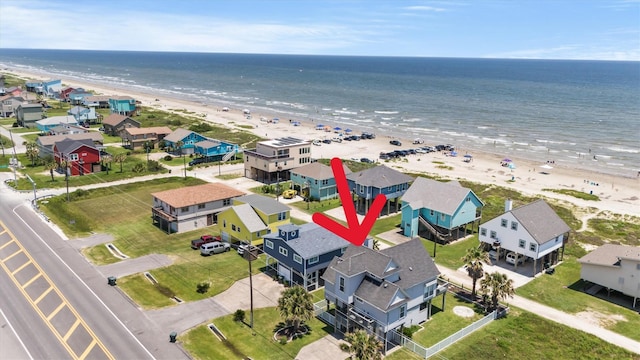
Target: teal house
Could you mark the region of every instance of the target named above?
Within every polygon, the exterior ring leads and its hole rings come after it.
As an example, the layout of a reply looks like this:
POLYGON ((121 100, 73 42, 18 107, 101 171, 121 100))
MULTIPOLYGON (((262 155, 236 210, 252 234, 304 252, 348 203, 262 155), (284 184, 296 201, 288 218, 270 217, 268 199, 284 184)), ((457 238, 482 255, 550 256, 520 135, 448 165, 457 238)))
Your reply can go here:
POLYGON ((132 97, 126 96, 114 96, 109 98, 109 106, 111 114, 115 113, 123 115, 130 116, 134 114, 136 110, 136 101, 132 97))
POLYGON ((418 177, 402 197, 401 215, 401 227, 404 235, 410 237, 420 236, 432 240, 444 243, 466 236, 470 225, 472 233, 479 224, 484 203, 477 197, 473 191, 460 185, 457 181, 441 182, 425 178, 418 177))
POLYGON ((363 214, 367 214, 375 198, 380 194, 385 195, 386 199, 385 205, 378 216, 388 215, 397 212, 401 209, 400 198, 404 195, 414 178, 401 172, 383 165, 379 165, 368 169, 346 175, 348 185, 354 197, 355 206, 358 213, 363 214))
POLYGON ((236 155, 239 151, 239 146, 234 144, 215 139, 211 139, 195 132, 186 129, 178 128, 164 138, 165 146, 176 151, 180 148, 182 153, 186 155, 193 154, 209 158, 210 161, 222 160, 222 157, 236 155))
MULTIPOLYGON (((338 197, 335 179, 331 167, 318 162, 315 162, 290 170, 290 178, 294 188, 305 200, 308 196, 311 201, 332 199, 338 197)), ((351 170, 343 164, 343 168, 346 174, 351 174, 351 170)))

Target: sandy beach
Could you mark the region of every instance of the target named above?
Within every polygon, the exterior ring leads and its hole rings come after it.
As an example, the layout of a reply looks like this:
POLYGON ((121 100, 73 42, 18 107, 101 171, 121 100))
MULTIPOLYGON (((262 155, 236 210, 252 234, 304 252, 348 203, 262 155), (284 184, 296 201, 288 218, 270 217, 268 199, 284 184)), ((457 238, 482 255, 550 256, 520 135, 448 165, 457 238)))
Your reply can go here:
MULTIPOLYGON (((521 158, 516 154, 490 154, 458 148, 456 157, 449 156, 444 152, 410 155, 401 159, 385 162, 378 159, 379 153, 400 149, 416 148, 411 139, 401 139, 403 146, 399 147, 388 143, 392 138, 377 132, 376 139, 326 144, 312 147, 312 157, 317 158, 328 158, 359 159, 365 157, 402 171, 425 174, 447 179, 462 179, 485 184, 493 184, 513 189, 531 196, 542 196, 575 205, 590 213, 597 213, 592 208, 613 213, 640 216, 640 177, 623 177, 571 168, 556 164, 546 164, 521 158), (601 201, 588 201, 548 191, 543 189, 568 189, 597 195, 601 201), (508 157, 516 165, 515 170, 502 166, 501 161, 508 157), (466 154, 472 155, 472 161, 464 162, 466 154), (542 165, 549 165, 553 169, 544 169, 542 165)), ((229 111, 221 111, 225 105, 214 106, 172 98, 160 95, 143 93, 133 90, 100 84, 61 78, 65 86, 82 87, 103 95, 128 95, 141 102, 143 106, 147 106, 167 111, 184 110, 195 113, 203 120, 235 128, 252 131, 259 136, 271 138, 290 136, 306 139, 330 139, 338 135, 332 131, 316 130, 316 122, 290 118, 294 121, 301 121, 298 127, 282 114, 252 112, 250 118, 243 114, 243 109, 229 108, 229 111), (280 118, 277 123, 262 121, 276 117, 280 118)), ((42 74, 35 74, 16 69, 8 69, 8 73, 30 80, 37 80, 51 78, 42 74)), ((353 134, 359 134, 361 129, 353 128, 353 134)), ((339 124, 322 123, 333 127, 339 124)))

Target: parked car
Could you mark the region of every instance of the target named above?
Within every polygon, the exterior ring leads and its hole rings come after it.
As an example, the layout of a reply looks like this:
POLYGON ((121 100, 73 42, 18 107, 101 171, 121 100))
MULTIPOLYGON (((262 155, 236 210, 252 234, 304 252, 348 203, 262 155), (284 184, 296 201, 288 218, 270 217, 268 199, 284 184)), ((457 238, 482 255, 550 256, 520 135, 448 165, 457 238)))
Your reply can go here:
POLYGON ((221 237, 219 236, 214 236, 210 235, 206 234, 208 235, 203 235, 199 238, 191 241, 191 247, 194 249, 199 249, 202 244, 221 241, 221 237))
POLYGON ((245 252, 249 250, 250 245, 245 243, 240 243, 242 244, 238 245, 237 252, 239 255, 243 255, 245 252))
POLYGON ((498 254, 496 250, 491 250, 488 252, 490 260, 495 261, 499 260, 498 259, 498 254))
POLYGON ((297 192, 296 191, 292 189, 287 189, 289 190, 286 190, 282 193, 282 197, 286 199, 293 199, 297 194, 297 192))
POLYGON ((380 159, 382 160, 386 160, 391 159, 391 156, 387 153, 381 153, 379 156, 380 159))
POLYGON ((207 243, 200 246, 200 248, 201 254, 206 256, 209 255, 225 252, 230 251, 230 245, 229 243, 219 242, 210 242, 212 243, 207 243))
POLYGON ((338 137, 334 137, 333 139, 332 137, 332 141, 340 143, 342 142, 342 138, 338 137))
POLYGON ((321 141, 319 140, 313 140, 312 144, 317 146, 321 146, 321 141))
POLYGON ((415 138, 417 139, 414 139, 413 144, 423 144, 424 142, 424 140, 419 138, 415 138))
POLYGON ((326 144, 331 144, 332 142, 332 140, 328 139, 324 139, 322 142, 326 144))
POLYGON ((515 265, 516 261, 516 257, 517 259, 518 264, 520 264, 524 263, 525 257, 523 254, 517 254, 513 252, 509 252, 506 256, 506 262, 510 264, 515 265))
POLYGON ((398 146, 402 146, 402 143, 398 140, 390 140, 390 142, 388 142, 392 145, 398 146))
POLYGON ((362 158, 361 157, 360 162, 365 163, 374 163, 374 161, 370 159, 366 158, 362 158))

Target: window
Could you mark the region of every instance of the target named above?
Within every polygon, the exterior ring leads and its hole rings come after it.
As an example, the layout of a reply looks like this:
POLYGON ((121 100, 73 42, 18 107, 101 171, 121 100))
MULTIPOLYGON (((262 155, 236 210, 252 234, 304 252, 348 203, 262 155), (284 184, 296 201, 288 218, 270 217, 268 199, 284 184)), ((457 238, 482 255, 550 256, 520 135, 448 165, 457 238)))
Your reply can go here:
POLYGON ((400 308, 400 314, 399 318, 401 319, 405 317, 406 315, 406 305, 402 305, 400 308))
POLYGON ((637 271, 638 270, 640 270, 640 263, 636 264, 637 271))
POLYGON ((526 241, 522 239, 520 239, 519 242, 519 247, 521 248, 525 248, 526 241))
POLYGON ((273 242, 270 240, 265 239, 264 243, 267 248, 272 249, 273 249, 273 242))
POLYGON ((237 228, 238 233, 239 232, 241 231, 241 227, 239 225, 237 228))
POLYGON ((471 199, 469 198, 471 197, 467 197, 466 200, 466 202, 470 202, 471 199))
POLYGON ((187 206, 188 207, 183 207, 181 208, 181 212, 187 212, 189 211, 189 207, 187 206))
POLYGON ((77 161, 78 159, 78 154, 72 153, 74 154, 69 154, 68 159, 70 161, 77 161))
POLYGON ((278 216, 278 220, 285 220, 286 218, 286 212, 281 212, 283 213, 279 213, 278 216))
POLYGON ((505 228, 507 227, 508 221, 505 219, 501 219, 501 226, 505 228))
POLYGON ((231 227, 233 231, 236 231, 236 227, 235 224, 232 224, 231 227))
POLYGON ((422 304, 421 302, 419 309, 421 310, 419 311, 424 311, 426 308, 427 310, 428 302, 424 302, 422 304))
POLYGON ((495 231, 491 231, 490 234, 490 238, 492 239, 496 239, 497 237, 497 235, 495 231))
POLYGON ((339 290, 342 292, 344 292, 345 288, 345 279, 342 277, 340 277, 339 280, 339 290))
POLYGON ((319 260, 318 256, 315 256, 313 257, 308 260, 309 265, 310 264, 314 264, 318 262, 319 260))
POLYGON ((284 256, 288 256, 288 249, 284 248, 280 246, 279 249, 279 253, 284 256))
POLYGON ((621 286, 622 285, 624 284, 624 277, 619 277, 618 282, 621 286))
POLYGON ((518 223, 514 221, 512 221, 511 224, 511 229, 514 230, 518 230, 518 223))
POLYGON ((482 228, 481 227, 480 232, 482 236, 486 236, 487 232, 486 228, 482 228))
POLYGON ((223 227, 226 228, 226 220, 223 220, 223 227))
POLYGON ((441 220, 444 221, 445 219, 445 215, 443 212, 441 215, 441 220))
POLYGON ((297 263, 302 264, 302 259, 298 254, 294 254, 293 256, 293 260, 297 263))
POLYGON ((227 206, 231 204, 231 199, 223 199, 223 206, 227 206))
POLYGON ((535 243, 530 243, 530 245, 529 250, 533 252, 536 252, 537 246, 537 244, 535 243))
POLYGON ((198 209, 205 209, 205 204, 198 204, 198 209))

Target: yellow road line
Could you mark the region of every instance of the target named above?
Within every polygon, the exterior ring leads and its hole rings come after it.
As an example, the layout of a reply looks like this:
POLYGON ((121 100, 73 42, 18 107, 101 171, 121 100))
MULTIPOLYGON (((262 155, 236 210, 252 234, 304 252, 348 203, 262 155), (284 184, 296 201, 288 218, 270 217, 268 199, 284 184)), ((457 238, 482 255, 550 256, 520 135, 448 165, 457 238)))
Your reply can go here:
POLYGON ((30 264, 32 263, 29 261, 28 261, 26 262, 16 269, 12 271, 11 275, 14 275, 24 268, 30 264))
POLYGON ((12 258, 13 257, 23 252, 22 247, 21 249, 17 251, 5 258, 1 259, 0 258, 0 262, 6 262, 12 258))
POLYGON ((4 229, 4 230, 0 232, 0 235, 5 234, 3 233, 7 232, 7 229, 3 227, 4 229))
POLYGON ((9 241, 6 243, 0 246, 0 250, 2 250, 2 249, 10 244, 15 242, 12 237, 11 241, 9 241))
POLYGON ((23 289, 27 287, 36 280, 41 277, 41 275, 43 274, 39 273, 25 283, 21 285, 23 289))
POLYGON ((99 340, 95 334, 53 282, 28 252, 24 248, 0 220, 0 226, 2 226, 21 250, 11 255, 10 258, 18 253, 23 252, 45 280, 50 284, 50 288, 38 297, 37 301, 32 301, 29 295, 15 277, 11 273, 5 263, 6 260, 0 260, 0 266, 9 276, 12 281, 27 300, 31 303, 32 307, 45 322, 45 323, 67 351, 71 355, 73 359, 84 359, 97 344, 108 359, 115 360, 114 356, 110 353, 103 343, 99 340), (57 329, 54 328, 50 320, 65 304, 87 332, 92 340, 80 357, 76 353, 63 338, 57 329), (53 313, 46 317, 36 303, 41 301, 49 291, 54 291, 60 298, 62 303, 53 313))
POLYGON ((68 305, 64 302, 62 302, 57 308, 46 317, 46 318, 49 322, 58 312, 62 310, 62 308, 66 307, 68 305))
POLYGON ((75 330, 81 323, 79 319, 76 319, 76 320, 74 323, 63 337, 63 338, 66 342, 75 330))
POLYGON ((33 300, 33 303, 36 305, 50 292, 55 289, 52 288, 54 287, 50 287, 46 289, 37 299, 33 300))

